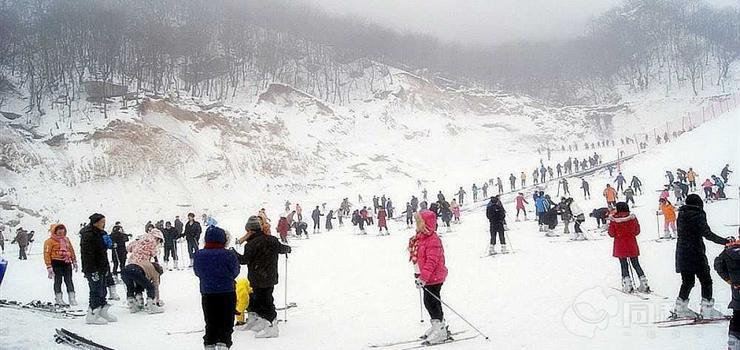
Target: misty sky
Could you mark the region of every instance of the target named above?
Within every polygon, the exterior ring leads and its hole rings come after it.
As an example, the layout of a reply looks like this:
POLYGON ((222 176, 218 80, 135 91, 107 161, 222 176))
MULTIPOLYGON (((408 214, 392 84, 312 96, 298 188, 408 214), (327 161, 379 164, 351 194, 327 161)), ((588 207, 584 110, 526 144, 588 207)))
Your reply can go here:
MULTIPOLYGON (((431 34, 442 39, 476 44, 485 43, 500 43, 521 40, 549 40, 573 37, 585 32, 589 19, 623 2, 619 0, 431 0, 301 0, 317 5, 332 13, 357 15, 384 26, 400 30, 431 34)), ((740 6, 740 0, 708 0, 716 6, 740 6)))

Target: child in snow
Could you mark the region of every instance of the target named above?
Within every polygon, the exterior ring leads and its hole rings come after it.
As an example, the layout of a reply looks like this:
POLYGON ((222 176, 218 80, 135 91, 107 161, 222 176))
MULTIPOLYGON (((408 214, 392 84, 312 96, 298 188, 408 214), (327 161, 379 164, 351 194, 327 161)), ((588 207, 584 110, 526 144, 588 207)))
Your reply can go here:
POLYGON ((675 207, 666 199, 661 198, 659 201, 659 209, 656 213, 656 215, 664 215, 664 234, 662 238, 668 239, 675 238, 676 234, 676 214, 675 207))
POLYGON ((256 338, 271 338, 278 337, 279 332, 276 319, 277 315, 274 304, 273 295, 274 287, 278 282, 278 260, 279 254, 287 254, 291 253, 291 247, 280 243, 275 237, 264 235, 261 231, 261 226, 256 216, 251 216, 245 226, 247 241, 245 245, 243 254, 236 253, 239 264, 248 265, 248 278, 253 290, 248 311, 248 318, 245 328, 256 332, 256 338))
MULTIPOLYGON (((234 321, 234 313, 236 306, 235 279, 239 275, 240 267, 236 254, 232 251, 224 249, 229 241, 228 232, 214 225, 208 227, 205 234, 205 244, 203 249, 197 251, 194 258, 193 271, 200 281, 201 300, 205 324, 205 333, 203 339, 206 349, 227 349, 231 347, 234 321)), ((258 227, 260 222, 255 218, 255 222, 258 227)))
POLYGON ((159 296, 159 289, 160 277, 163 272, 161 266, 152 262, 152 258, 156 256, 160 245, 165 241, 162 232, 158 229, 152 227, 149 232, 139 237, 133 242, 126 247, 129 254, 128 265, 122 269, 121 276, 126 287, 127 299, 127 305, 131 313, 135 313, 145 309, 150 313, 160 313, 164 311, 159 306, 160 301, 159 296), (145 303, 142 294, 145 289, 147 292, 147 302, 145 303))
POLYGON ((69 299, 69 305, 73 306, 77 305, 74 286, 72 278, 72 271, 77 272, 78 268, 74 248, 70 241, 66 235, 66 227, 62 224, 52 224, 49 231, 51 236, 44 242, 44 259, 47 269, 49 279, 54 279, 55 304, 60 305, 66 305, 63 300, 63 295, 61 289, 62 279, 65 283, 69 299))
POLYGON ((730 239, 733 241, 727 245, 724 250, 714 261, 714 267, 720 277, 730 284, 732 299, 727 308, 734 310, 730 321, 728 333, 728 350, 740 350, 740 242, 730 239))
POLYGON ((415 273, 415 281, 417 288, 422 289, 424 305, 430 316, 430 326, 421 338, 430 344, 437 344, 442 343, 450 337, 449 332, 444 320, 440 291, 448 273, 445 263, 445 257, 442 243, 435 230, 437 218, 432 211, 423 210, 415 215, 416 223, 416 235, 409 240, 408 248, 410 261, 414 265, 415 273))
POLYGON ((712 296, 712 281, 704 243, 705 238, 717 244, 726 245, 731 240, 720 237, 713 233, 707 222, 706 214, 703 209, 703 202, 697 194, 690 194, 686 200, 686 204, 680 208, 677 220, 676 267, 676 272, 681 274, 682 282, 673 314, 676 317, 697 317, 697 313, 688 308, 689 298, 690 293, 695 283, 695 278, 699 279, 701 286, 701 294, 702 298, 700 314, 703 318, 708 319, 723 317, 722 313, 714 308, 714 300, 712 296))
POLYGON ((585 240, 586 237, 580 227, 583 222, 585 222, 585 215, 583 211, 574 200, 574 199, 569 197, 567 200, 567 205, 571 213, 572 217, 574 221, 574 233, 573 240, 585 240))
POLYGON ((630 293, 634 292, 634 285, 630 275, 629 269, 631 264, 638 276, 640 284, 637 290, 644 293, 650 292, 646 277, 639 263, 639 248, 637 242, 636 237, 640 232, 640 227, 639 222, 635 215, 630 213, 628 204, 624 202, 618 202, 616 205, 616 213, 609 217, 609 221, 608 232, 609 236, 614 238, 613 252, 613 256, 619 259, 621 269, 622 281, 622 290, 626 293, 630 293))
POLYGON ((236 317, 235 322, 235 326, 242 326, 246 325, 245 317, 246 315, 246 311, 249 305, 250 296, 252 292, 252 289, 249 282, 248 278, 238 278, 236 281, 236 306, 235 313, 236 317))

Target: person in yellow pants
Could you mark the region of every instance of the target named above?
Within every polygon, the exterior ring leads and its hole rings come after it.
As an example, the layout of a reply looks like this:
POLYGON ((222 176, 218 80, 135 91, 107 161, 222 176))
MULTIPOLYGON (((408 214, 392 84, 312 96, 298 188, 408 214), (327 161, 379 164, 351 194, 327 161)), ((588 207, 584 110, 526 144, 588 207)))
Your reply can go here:
POLYGON ((245 318, 247 309, 249 305, 250 297, 252 290, 249 280, 246 278, 236 278, 236 297, 237 295, 235 315, 236 321, 236 326, 241 326, 246 324, 245 318))

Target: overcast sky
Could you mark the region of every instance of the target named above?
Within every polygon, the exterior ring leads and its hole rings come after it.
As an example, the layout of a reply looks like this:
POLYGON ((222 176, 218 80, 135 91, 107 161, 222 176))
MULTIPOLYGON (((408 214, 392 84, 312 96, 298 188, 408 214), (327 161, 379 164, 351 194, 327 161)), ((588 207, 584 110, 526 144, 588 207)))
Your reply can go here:
MULTIPOLYGON (((356 15, 370 20, 381 25, 401 30, 431 34, 443 39, 474 44, 489 43, 500 43, 524 39, 531 40, 549 40, 566 38, 583 34, 591 18, 622 2, 617 0, 379 0, 298 0, 318 5, 332 13, 356 15)), ((711 4, 720 5, 740 6, 740 0, 709 0, 711 4)))

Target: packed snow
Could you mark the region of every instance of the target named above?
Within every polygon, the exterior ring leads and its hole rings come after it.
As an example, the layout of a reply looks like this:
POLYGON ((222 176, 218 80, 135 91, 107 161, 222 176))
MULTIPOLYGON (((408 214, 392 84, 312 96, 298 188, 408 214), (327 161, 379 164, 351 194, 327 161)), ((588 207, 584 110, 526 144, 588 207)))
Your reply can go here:
MULTIPOLYGON (((644 301, 611 289, 620 286, 619 263, 611 256, 612 240, 597 231, 588 231, 589 241, 569 242, 569 237, 544 237, 530 213, 530 221, 514 221, 512 195, 503 196, 508 213, 508 240, 514 254, 483 257, 489 244, 488 224, 481 203, 466 206, 461 222, 448 234, 441 227, 449 276, 442 290, 443 300, 490 338, 487 342, 482 337, 441 346, 448 349, 560 349, 583 348, 616 349, 719 349, 726 345, 727 323, 660 329, 651 323, 666 317, 673 304, 681 281, 674 271, 674 242, 655 243, 660 231, 655 212, 665 170, 693 167, 702 179, 718 172, 728 162, 733 169, 738 165, 740 112, 734 111, 707 123, 669 143, 656 146, 620 165, 625 177, 640 176, 645 190, 633 211, 641 221, 640 260, 653 289, 668 299, 644 301)), ((295 301, 299 307, 280 313, 280 338, 255 340, 252 331, 234 332, 234 348, 287 349, 362 349, 373 343, 413 339, 423 332, 428 323, 426 312, 420 310, 418 290, 414 286, 412 265, 408 262, 407 239, 414 233, 399 221, 390 221, 390 236, 375 236, 375 226, 368 226, 368 235, 359 235, 346 218, 344 227, 290 242, 294 249, 288 260, 280 259, 280 284, 275 287, 276 306, 295 301)), ((4 349, 38 349, 65 348, 53 342, 53 328, 63 327, 115 349, 202 349, 201 333, 167 335, 167 332, 196 331, 203 328, 198 281, 190 269, 165 272, 160 292, 167 312, 155 315, 129 314, 123 301, 112 302, 119 322, 103 326, 86 325, 83 319, 61 320, 23 311, 0 308, 0 347, 4 349)), ((0 292, 0 298, 23 301, 52 299, 53 293, 43 265, 42 247, 45 234, 39 229, 27 261, 16 260, 17 245, 6 245, 4 257, 10 261, 0 292)), ((738 235, 736 225, 739 219, 737 175, 733 174, 726 192, 731 199, 706 205, 710 225, 719 236, 738 235)), ((428 178, 444 183, 451 176, 469 191, 469 184, 489 175, 479 173, 476 163, 452 170, 441 162, 426 165, 428 178)), ((594 199, 583 201, 576 178, 570 180, 571 195, 586 213, 605 204, 600 194, 604 184, 614 181, 605 170, 588 177, 594 199)), ((537 158, 528 150, 491 156, 502 170, 501 179, 511 171, 518 175, 520 158, 537 158)), ((221 226, 239 234, 250 212, 236 209, 217 218, 221 226)), ((80 193, 88 211, 67 212, 59 219, 71 228, 100 207, 84 200, 91 192, 80 193)), ((137 212, 136 220, 128 218, 123 223, 128 233, 140 234, 146 221, 158 218, 159 213, 137 212)), ((713 272, 716 304, 724 309, 730 298, 729 287, 713 272)), ((444 313, 452 331, 466 330, 465 336, 477 334, 459 317, 446 308, 444 313)), ((73 276, 81 307, 87 304, 87 283, 78 272, 73 276)), ((402 184, 403 193, 387 193, 401 209, 408 193, 421 191, 414 185, 402 184)), ((149 206, 159 202, 165 213, 175 213, 177 203, 150 198, 138 198, 149 206)), ((691 294, 691 307, 697 310, 700 297, 698 285, 691 294)), ((300 198, 306 211, 323 198, 300 198)), ((708 243, 710 261, 723 247, 708 243)), ((281 206, 268 207, 268 214, 276 221, 281 206)), ((594 230, 596 222, 589 217, 583 227, 594 230)), ((569 154, 556 152, 554 161, 563 161, 569 154)), ((116 220, 116 212, 108 211, 109 225, 116 220)), ((245 203, 250 201, 249 193, 239 193, 245 203)), ((556 198, 551 182, 545 191, 556 198)), ((459 146, 462 154, 473 144, 459 146)), ((77 248, 78 236, 69 234, 77 248)), ((438 188, 428 187, 431 198, 438 188)), ((124 285, 118 285, 119 294, 124 294, 124 285)), ((181 255, 185 257, 184 244, 180 244, 181 255)), ((355 198, 357 190, 344 196, 355 198)), ((531 188, 524 194, 531 199, 531 188)))

